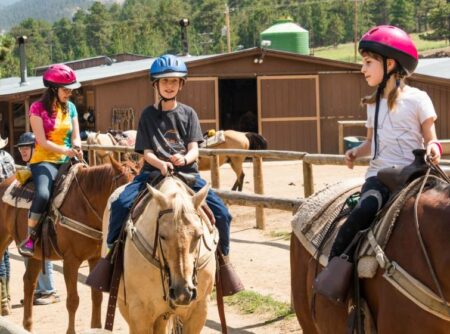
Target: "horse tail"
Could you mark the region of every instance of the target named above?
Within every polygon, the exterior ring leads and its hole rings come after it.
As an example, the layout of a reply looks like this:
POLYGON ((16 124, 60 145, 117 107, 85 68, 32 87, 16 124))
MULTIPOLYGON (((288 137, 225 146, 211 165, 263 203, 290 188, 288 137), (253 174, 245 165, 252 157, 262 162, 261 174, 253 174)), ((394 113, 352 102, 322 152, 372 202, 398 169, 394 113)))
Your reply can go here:
POLYGON ((257 133, 251 132, 250 132, 245 133, 245 134, 249 141, 249 150, 266 150, 268 146, 267 140, 261 135, 257 133))

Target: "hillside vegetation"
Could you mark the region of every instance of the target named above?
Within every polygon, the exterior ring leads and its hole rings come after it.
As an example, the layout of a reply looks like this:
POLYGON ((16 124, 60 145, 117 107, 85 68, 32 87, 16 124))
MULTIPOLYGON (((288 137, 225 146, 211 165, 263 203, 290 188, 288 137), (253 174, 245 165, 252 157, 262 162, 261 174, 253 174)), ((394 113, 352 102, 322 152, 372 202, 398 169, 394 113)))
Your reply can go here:
MULTIPOLYGON (((358 37, 372 26, 383 24, 393 24, 401 27, 410 33, 416 33, 426 40, 450 40, 449 5, 446 0, 368 0, 355 2, 350 0, 192 0, 106 0, 102 2, 87 0, 22 0, 0 10, 0 20, 15 17, 28 17, 10 29, 7 34, 0 36, 0 78, 18 74, 18 48, 14 38, 24 35, 28 36, 27 49, 28 73, 33 74, 33 68, 50 64, 102 55, 113 55, 123 53, 130 53, 155 56, 165 53, 181 53, 180 19, 189 17, 190 23, 188 30, 190 55, 205 55, 227 52, 226 11, 230 19, 230 42, 232 50, 260 46, 260 33, 280 19, 288 17, 309 31, 311 47, 316 55, 322 55, 320 48, 329 45, 337 46, 343 43, 352 43, 354 36, 355 3, 358 3, 358 37), (45 17, 40 19, 35 10, 40 10, 45 17)), ((334 58, 341 48, 324 50, 326 57, 334 58)), ((352 53, 336 59, 353 60, 352 53)))

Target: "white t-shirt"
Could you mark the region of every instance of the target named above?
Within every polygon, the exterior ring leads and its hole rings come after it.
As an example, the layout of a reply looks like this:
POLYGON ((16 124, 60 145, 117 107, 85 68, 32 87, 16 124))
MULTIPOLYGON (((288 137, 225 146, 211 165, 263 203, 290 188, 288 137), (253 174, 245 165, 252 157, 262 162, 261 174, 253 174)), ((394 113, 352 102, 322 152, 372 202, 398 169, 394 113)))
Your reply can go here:
MULTIPOLYGON (((400 94, 397 98, 395 108, 388 112, 387 99, 381 99, 378 118, 378 129, 377 133, 378 141, 378 150, 376 159, 371 161, 365 178, 376 176, 378 171, 383 168, 396 166, 405 166, 410 164, 415 159, 412 150, 424 147, 421 125, 424 121, 432 117, 435 120, 437 116, 431 100, 427 93, 416 88, 408 86, 405 86, 400 94)), ((375 109, 375 104, 367 105, 367 118, 366 127, 374 129, 375 109)), ((371 157, 373 157, 376 142, 372 139, 371 153, 371 157)))

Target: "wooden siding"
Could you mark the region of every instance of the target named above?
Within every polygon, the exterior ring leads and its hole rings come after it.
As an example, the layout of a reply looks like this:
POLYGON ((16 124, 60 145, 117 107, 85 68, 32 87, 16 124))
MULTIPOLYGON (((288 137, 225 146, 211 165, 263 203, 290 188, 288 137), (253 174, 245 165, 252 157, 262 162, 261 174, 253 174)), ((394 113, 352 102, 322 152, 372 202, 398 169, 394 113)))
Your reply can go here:
POLYGON ((219 125, 218 108, 218 78, 190 78, 180 93, 177 99, 181 102, 193 107, 197 114, 202 125, 202 130, 213 128, 218 129, 219 125))
POLYGON ((116 107, 130 107, 134 109, 135 117, 135 123, 137 127, 140 116, 143 109, 150 104, 154 103, 154 97, 153 88, 147 77, 141 77, 130 80, 125 80, 96 86, 95 88, 87 87, 83 88, 87 90, 94 90, 96 110, 95 111, 97 131, 101 131, 104 132, 111 128, 112 122, 112 109, 116 107))
POLYGON ((259 128, 263 136, 267 137, 270 149, 287 149, 301 151, 316 152, 320 152, 320 127, 319 123, 320 109, 318 95, 318 76, 270 76, 258 77, 258 106, 259 128), (284 129, 275 136, 273 132, 275 129, 284 129), (306 134, 315 138, 306 138, 304 135, 306 129, 306 134), (268 136, 273 137, 274 141, 269 140, 268 136))
POLYGON ((311 121, 293 122, 289 121, 279 122, 271 122, 264 125, 263 135, 267 139, 269 148, 275 150, 291 150, 298 151, 317 152, 317 148, 318 144, 317 139, 316 121, 311 121))
MULTIPOLYGON (((321 137, 322 153, 337 154, 339 149, 338 136, 338 120, 366 120, 366 109, 360 105, 361 97, 370 93, 371 89, 367 85, 363 76, 359 73, 319 73, 320 91, 320 104, 321 108, 320 113, 321 137)), ((365 128, 352 127, 350 128, 345 128, 344 136, 364 136, 366 132, 365 128)))
POLYGON ((435 108, 438 117, 436 121, 436 129, 438 138, 443 139, 450 139, 450 85, 446 86, 440 85, 438 84, 425 82, 420 80, 416 80, 410 79, 409 82, 410 86, 416 87, 427 92, 431 99, 435 108))

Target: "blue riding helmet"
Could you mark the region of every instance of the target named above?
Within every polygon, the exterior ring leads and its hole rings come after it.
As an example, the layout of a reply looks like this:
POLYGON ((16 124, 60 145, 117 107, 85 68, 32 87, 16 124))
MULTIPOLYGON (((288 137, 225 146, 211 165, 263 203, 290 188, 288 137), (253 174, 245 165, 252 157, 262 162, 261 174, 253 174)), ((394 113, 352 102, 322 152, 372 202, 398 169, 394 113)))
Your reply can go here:
POLYGON ((155 81, 162 78, 171 77, 178 77, 184 80, 187 76, 187 68, 184 62, 180 59, 173 55, 167 54, 162 56, 161 56, 155 60, 152 64, 150 68, 150 77, 152 81, 155 81))
POLYGON ((17 145, 16 145, 17 147, 28 146, 34 147, 35 145, 35 137, 34 133, 30 132, 26 132, 22 134, 21 134, 18 141, 17 145))

